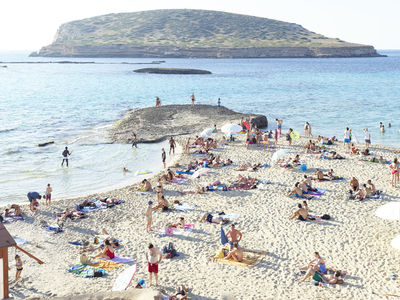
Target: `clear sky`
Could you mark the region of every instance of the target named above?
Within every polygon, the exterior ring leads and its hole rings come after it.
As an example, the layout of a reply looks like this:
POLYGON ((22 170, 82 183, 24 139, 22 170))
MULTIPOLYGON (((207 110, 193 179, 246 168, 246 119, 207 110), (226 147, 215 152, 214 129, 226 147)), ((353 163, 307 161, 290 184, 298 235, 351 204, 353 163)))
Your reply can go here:
POLYGON ((400 49, 400 36, 397 32, 400 28, 400 0, 266 0, 127 0, 0 0, 0 50, 37 50, 42 46, 50 44, 59 25, 69 21, 110 13, 129 12, 154 9, 179 8, 204 9, 240 13, 269 18, 301 24, 306 28, 329 37, 340 38, 346 41, 372 45, 379 49, 400 49))

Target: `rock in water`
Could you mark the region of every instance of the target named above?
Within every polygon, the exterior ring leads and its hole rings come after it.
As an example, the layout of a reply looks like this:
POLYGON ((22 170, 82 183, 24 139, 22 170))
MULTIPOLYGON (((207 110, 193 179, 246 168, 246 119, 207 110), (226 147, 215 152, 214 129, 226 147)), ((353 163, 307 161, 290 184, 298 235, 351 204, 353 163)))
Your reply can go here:
POLYGON ((192 69, 171 68, 170 68, 144 68, 140 69, 134 70, 135 73, 141 73, 160 74, 182 74, 186 75, 193 74, 212 74, 211 72, 206 70, 192 69))

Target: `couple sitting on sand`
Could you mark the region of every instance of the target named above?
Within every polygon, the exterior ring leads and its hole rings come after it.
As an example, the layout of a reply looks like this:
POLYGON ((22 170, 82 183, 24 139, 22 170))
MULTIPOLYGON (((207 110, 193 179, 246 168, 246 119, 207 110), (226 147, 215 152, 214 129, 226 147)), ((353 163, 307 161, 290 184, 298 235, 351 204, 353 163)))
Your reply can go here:
POLYGON ((366 156, 370 155, 369 150, 370 149, 366 149, 362 151, 358 149, 355 147, 354 143, 351 143, 351 154, 356 155, 362 155, 366 156))
POLYGON ((11 209, 5 209, 4 217, 22 216, 23 213, 19 205, 15 204, 12 204, 10 208, 11 209))
MULTIPOLYGON (((301 221, 305 221, 309 219, 309 210, 308 205, 306 201, 303 201, 303 206, 302 204, 298 204, 298 210, 294 212, 290 219, 295 219, 295 218, 301 221)), ((315 218, 310 218, 310 220, 315 220, 315 218)))
POLYGON ((305 273, 304 277, 299 282, 304 282, 307 278, 311 277, 315 280, 317 284, 321 283, 332 284, 342 284, 344 283, 342 278, 345 274, 345 272, 336 271, 332 269, 327 269, 324 259, 320 256, 318 252, 314 252, 315 257, 307 266, 300 268, 300 273, 305 273))
POLYGON ((350 186, 349 195, 349 199, 353 200, 356 199, 361 201, 365 199, 370 197, 377 196, 379 197, 382 193, 382 191, 376 190, 375 186, 370 179, 367 182, 367 184, 363 184, 361 188, 359 182, 355 177, 352 177, 349 184, 350 186))
POLYGON ((313 192, 317 191, 317 189, 312 187, 311 178, 306 175, 304 175, 304 180, 300 182, 296 182, 296 183, 292 191, 289 191, 289 192, 288 196, 294 196, 298 198, 304 198, 309 200, 313 198, 314 197, 310 197, 303 195, 309 192, 313 192))
POLYGON ((320 170, 317 168, 315 173, 316 177, 311 179, 318 181, 325 181, 338 180, 341 178, 339 177, 334 175, 333 173, 334 173, 333 169, 329 169, 331 170, 326 174, 325 174, 320 170))

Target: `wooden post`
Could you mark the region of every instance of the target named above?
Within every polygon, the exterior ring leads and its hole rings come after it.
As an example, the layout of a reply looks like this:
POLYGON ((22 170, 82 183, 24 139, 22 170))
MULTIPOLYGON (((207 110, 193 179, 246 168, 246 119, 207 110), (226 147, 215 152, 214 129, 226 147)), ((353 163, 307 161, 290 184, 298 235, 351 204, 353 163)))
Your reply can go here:
POLYGON ((34 259, 40 264, 44 264, 44 262, 37 258, 33 255, 28 252, 20 247, 16 245, 15 244, 16 249, 20 250, 22 252, 30 257, 34 259))
POLYGON ((9 291, 8 272, 8 248, 6 247, 1 249, 3 262, 3 283, 4 297, 5 299, 9 298, 9 291))

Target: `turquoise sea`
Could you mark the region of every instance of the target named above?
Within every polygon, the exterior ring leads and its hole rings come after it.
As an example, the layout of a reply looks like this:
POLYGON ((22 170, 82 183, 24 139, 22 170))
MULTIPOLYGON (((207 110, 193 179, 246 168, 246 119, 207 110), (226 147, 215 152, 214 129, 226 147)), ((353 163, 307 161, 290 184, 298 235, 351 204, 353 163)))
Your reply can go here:
POLYGON ((197 103, 216 104, 219 96, 223 105, 238 111, 265 114, 270 122, 270 129, 275 127, 275 118, 283 119, 284 130, 291 126, 301 132, 305 121, 310 121, 314 134, 342 137, 345 126, 351 127, 359 140, 363 139, 362 128, 368 127, 372 134, 372 143, 400 146, 400 100, 400 51, 379 51, 389 57, 377 58, 308 59, 168 59, 161 67, 199 68, 212 71, 213 75, 162 75, 136 74, 131 71, 149 65, 114 64, 124 62, 149 62, 154 59, 66 58, 29 58, 27 52, 0 53, 0 66, 8 66, 0 69, 0 203, 25 201, 27 192, 32 191, 44 192, 47 183, 52 183, 55 199, 86 194, 129 184, 143 178, 134 175, 137 170, 150 170, 157 171, 161 168, 160 149, 166 144, 140 145, 137 150, 126 144, 109 144, 103 136, 106 128, 130 109, 155 105, 155 95, 160 97, 163 104, 189 104, 191 92, 195 94, 197 103), (103 62, 106 64, 31 64, 27 62, 58 60, 103 62), (72 152, 69 168, 61 167, 61 152, 67 144, 72 152), (379 122, 393 125, 383 134, 379 134, 379 122), (55 144, 40 149, 36 144, 54 140, 55 144), (125 166, 132 171, 124 175, 121 169, 125 166), (26 62, 21 64, 3 63, 12 61, 26 62))

